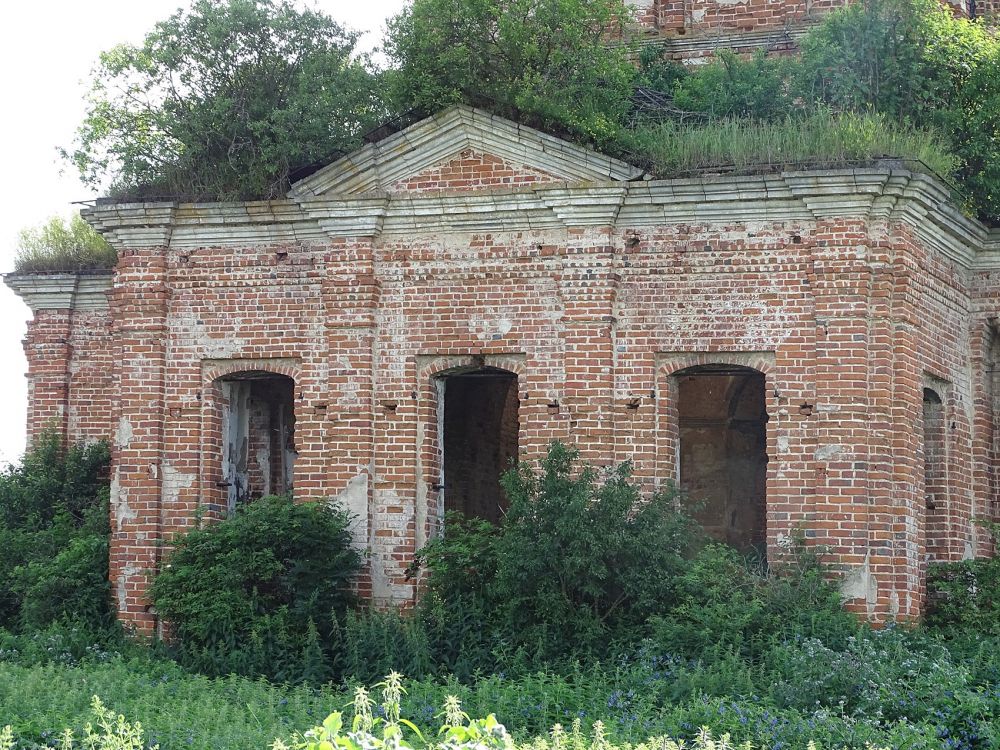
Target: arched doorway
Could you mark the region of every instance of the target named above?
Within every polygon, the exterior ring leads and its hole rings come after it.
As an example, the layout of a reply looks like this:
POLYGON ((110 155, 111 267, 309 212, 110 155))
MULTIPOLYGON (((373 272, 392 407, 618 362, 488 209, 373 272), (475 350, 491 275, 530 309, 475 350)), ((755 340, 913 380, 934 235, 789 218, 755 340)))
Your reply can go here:
POLYGON ((222 480, 219 484, 227 489, 227 504, 230 511, 239 504, 267 495, 291 493, 293 485, 295 416, 293 407, 294 383, 291 377, 262 371, 249 371, 226 375, 216 381, 221 396, 222 418, 222 480))
POLYGON ((765 381, 763 373, 748 367, 714 364, 688 368, 676 373, 679 427, 678 476, 680 484, 696 518, 711 536, 745 552, 756 551, 763 555, 766 550, 766 471, 767 467, 765 381))
POLYGON ((517 460, 519 421, 518 377, 515 373, 493 367, 484 366, 439 375, 436 379, 440 432, 441 488, 444 511, 456 511, 466 516, 498 522, 507 506, 507 500, 499 482, 501 476, 517 460))

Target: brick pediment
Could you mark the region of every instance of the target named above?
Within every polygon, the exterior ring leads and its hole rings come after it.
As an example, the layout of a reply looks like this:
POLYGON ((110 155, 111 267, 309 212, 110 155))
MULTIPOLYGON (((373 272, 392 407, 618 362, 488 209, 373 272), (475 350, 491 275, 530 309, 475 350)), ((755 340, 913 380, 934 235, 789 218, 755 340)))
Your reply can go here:
POLYGON ((409 192, 425 192, 437 190, 471 190, 494 187, 511 187, 539 183, 559 181, 559 177, 527 165, 515 164, 492 154, 483 153, 475 149, 465 149, 461 153, 441 164, 433 166, 418 174, 401 179, 388 188, 390 193, 409 192))
POLYGON ((483 111, 459 105, 424 120, 340 159, 292 186, 289 197, 327 196, 475 188, 522 185, 538 182, 562 182, 581 183, 631 180, 642 175, 642 170, 630 164, 483 111))

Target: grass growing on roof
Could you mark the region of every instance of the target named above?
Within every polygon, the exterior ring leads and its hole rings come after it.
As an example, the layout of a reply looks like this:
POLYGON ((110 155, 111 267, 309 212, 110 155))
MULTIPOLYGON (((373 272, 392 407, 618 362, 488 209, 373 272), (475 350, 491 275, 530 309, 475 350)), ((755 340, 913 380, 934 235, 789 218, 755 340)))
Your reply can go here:
POLYGON ((20 234, 15 259, 15 273, 38 273, 71 272, 112 269, 117 261, 116 253, 109 243, 78 215, 74 215, 68 222, 61 217, 55 216, 39 226, 22 230, 20 234))
POLYGON ((671 121, 641 126, 622 135, 621 145, 629 158, 646 164, 660 178, 704 170, 751 171, 796 167, 833 168, 883 160, 916 162, 945 180, 952 180, 959 167, 958 160, 950 153, 945 139, 935 132, 901 125, 880 114, 833 113, 828 109, 821 109, 809 115, 770 122, 731 118, 696 124, 681 124, 671 121))

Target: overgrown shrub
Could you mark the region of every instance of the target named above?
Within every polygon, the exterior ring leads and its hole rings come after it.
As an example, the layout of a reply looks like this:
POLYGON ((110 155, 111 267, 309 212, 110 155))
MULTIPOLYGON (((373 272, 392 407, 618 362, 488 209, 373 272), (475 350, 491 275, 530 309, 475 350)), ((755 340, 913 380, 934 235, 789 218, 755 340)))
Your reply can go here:
POLYGON ((709 660, 731 653, 755 661, 774 644, 788 638, 818 637, 828 642, 840 645, 859 628, 856 618, 843 610, 838 590, 833 582, 827 580, 816 559, 804 548, 787 555, 784 563, 768 570, 750 563, 731 548, 716 543, 705 547, 675 582, 674 603, 652 616, 652 640, 674 655, 709 660))
POLYGON ((0 473, 0 627, 40 628, 61 620, 72 620, 93 628, 106 627, 111 621, 110 588, 108 581, 108 482, 109 450, 105 442, 64 448, 61 438, 53 432, 39 435, 20 463, 0 473))
POLYGON ((536 643, 556 654, 571 644, 580 652, 606 644, 609 638, 640 627, 652 612, 670 607, 676 594, 676 577, 686 568, 685 559, 698 543, 696 525, 680 508, 674 492, 664 490, 644 499, 627 463, 603 472, 589 465, 578 466, 578 452, 556 441, 536 471, 528 462, 507 473, 501 481, 511 504, 496 543, 497 571, 493 590, 506 632, 526 645, 536 643))
POLYGON ((57 215, 38 227, 25 229, 20 232, 14 264, 16 273, 75 272, 91 270, 103 270, 113 268, 117 260, 116 252, 103 237, 84 221, 79 214, 74 214, 68 223, 57 215))
MULTIPOLYGON (((995 557, 931 564, 928 569, 927 584, 928 592, 926 622, 932 627, 951 632, 971 632, 1000 637, 1000 557, 995 557)), ((996 534, 996 527, 990 530, 996 534)))
POLYGON ((577 451, 555 441, 537 471, 527 462, 508 472, 501 481, 511 504, 499 528, 483 521, 450 518, 442 538, 430 543, 421 553, 429 572, 421 614, 428 625, 462 646, 460 650, 511 660, 538 664, 554 658, 604 654, 613 640, 635 640, 649 614, 670 605, 675 578, 698 537, 693 521, 681 511, 670 491, 642 498, 627 463, 606 471, 579 464, 577 451))
POLYGON ((173 626, 181 661, 209 673, 263 674, 284 680, 323 679, 331 677, 333 649, 330 639, 337 631, 336 620, 342 617, 353 599, 348 586, 360 567, 360 555, 351 545, 347 514, 325 503, 294 503, 287 497, 266 497, 238 508, 229 518, 188 532, 174 542, 166 562, 150 589, 158 613, 173 626))

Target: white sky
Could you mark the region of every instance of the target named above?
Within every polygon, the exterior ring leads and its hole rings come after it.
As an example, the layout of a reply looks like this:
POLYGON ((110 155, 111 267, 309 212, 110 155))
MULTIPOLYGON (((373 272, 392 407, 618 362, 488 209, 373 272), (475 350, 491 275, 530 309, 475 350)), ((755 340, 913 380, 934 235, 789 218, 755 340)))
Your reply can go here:
MULTIPOLYGON (((138 43, 152 26, 186 4, 187 0, 31 0, 7 3, 0 29, 0 99, 4 104, 0 118, 0 165, 4 166, 0 186, 0 271, 12 271, 18 231, 57 214, 69 216, 75 209, 70 203, 95 197, 58 159, 56 146, 70 146, 76 126, 82 119, 87 75, 100 52, 122 42, 138 43)), ((0 285, 0 420, 0 465, 19 459, 24 447, 26 404, 25 361, 21 344, 30 310, 4 285, 0 285)), ((381 43, 384 20, 402 8, 405 0, 364 0, 358 3, 341 0, 316 0, 308 5, 321 9, 346 26, 366 33, 358 48, 370 50, 381 43)))

